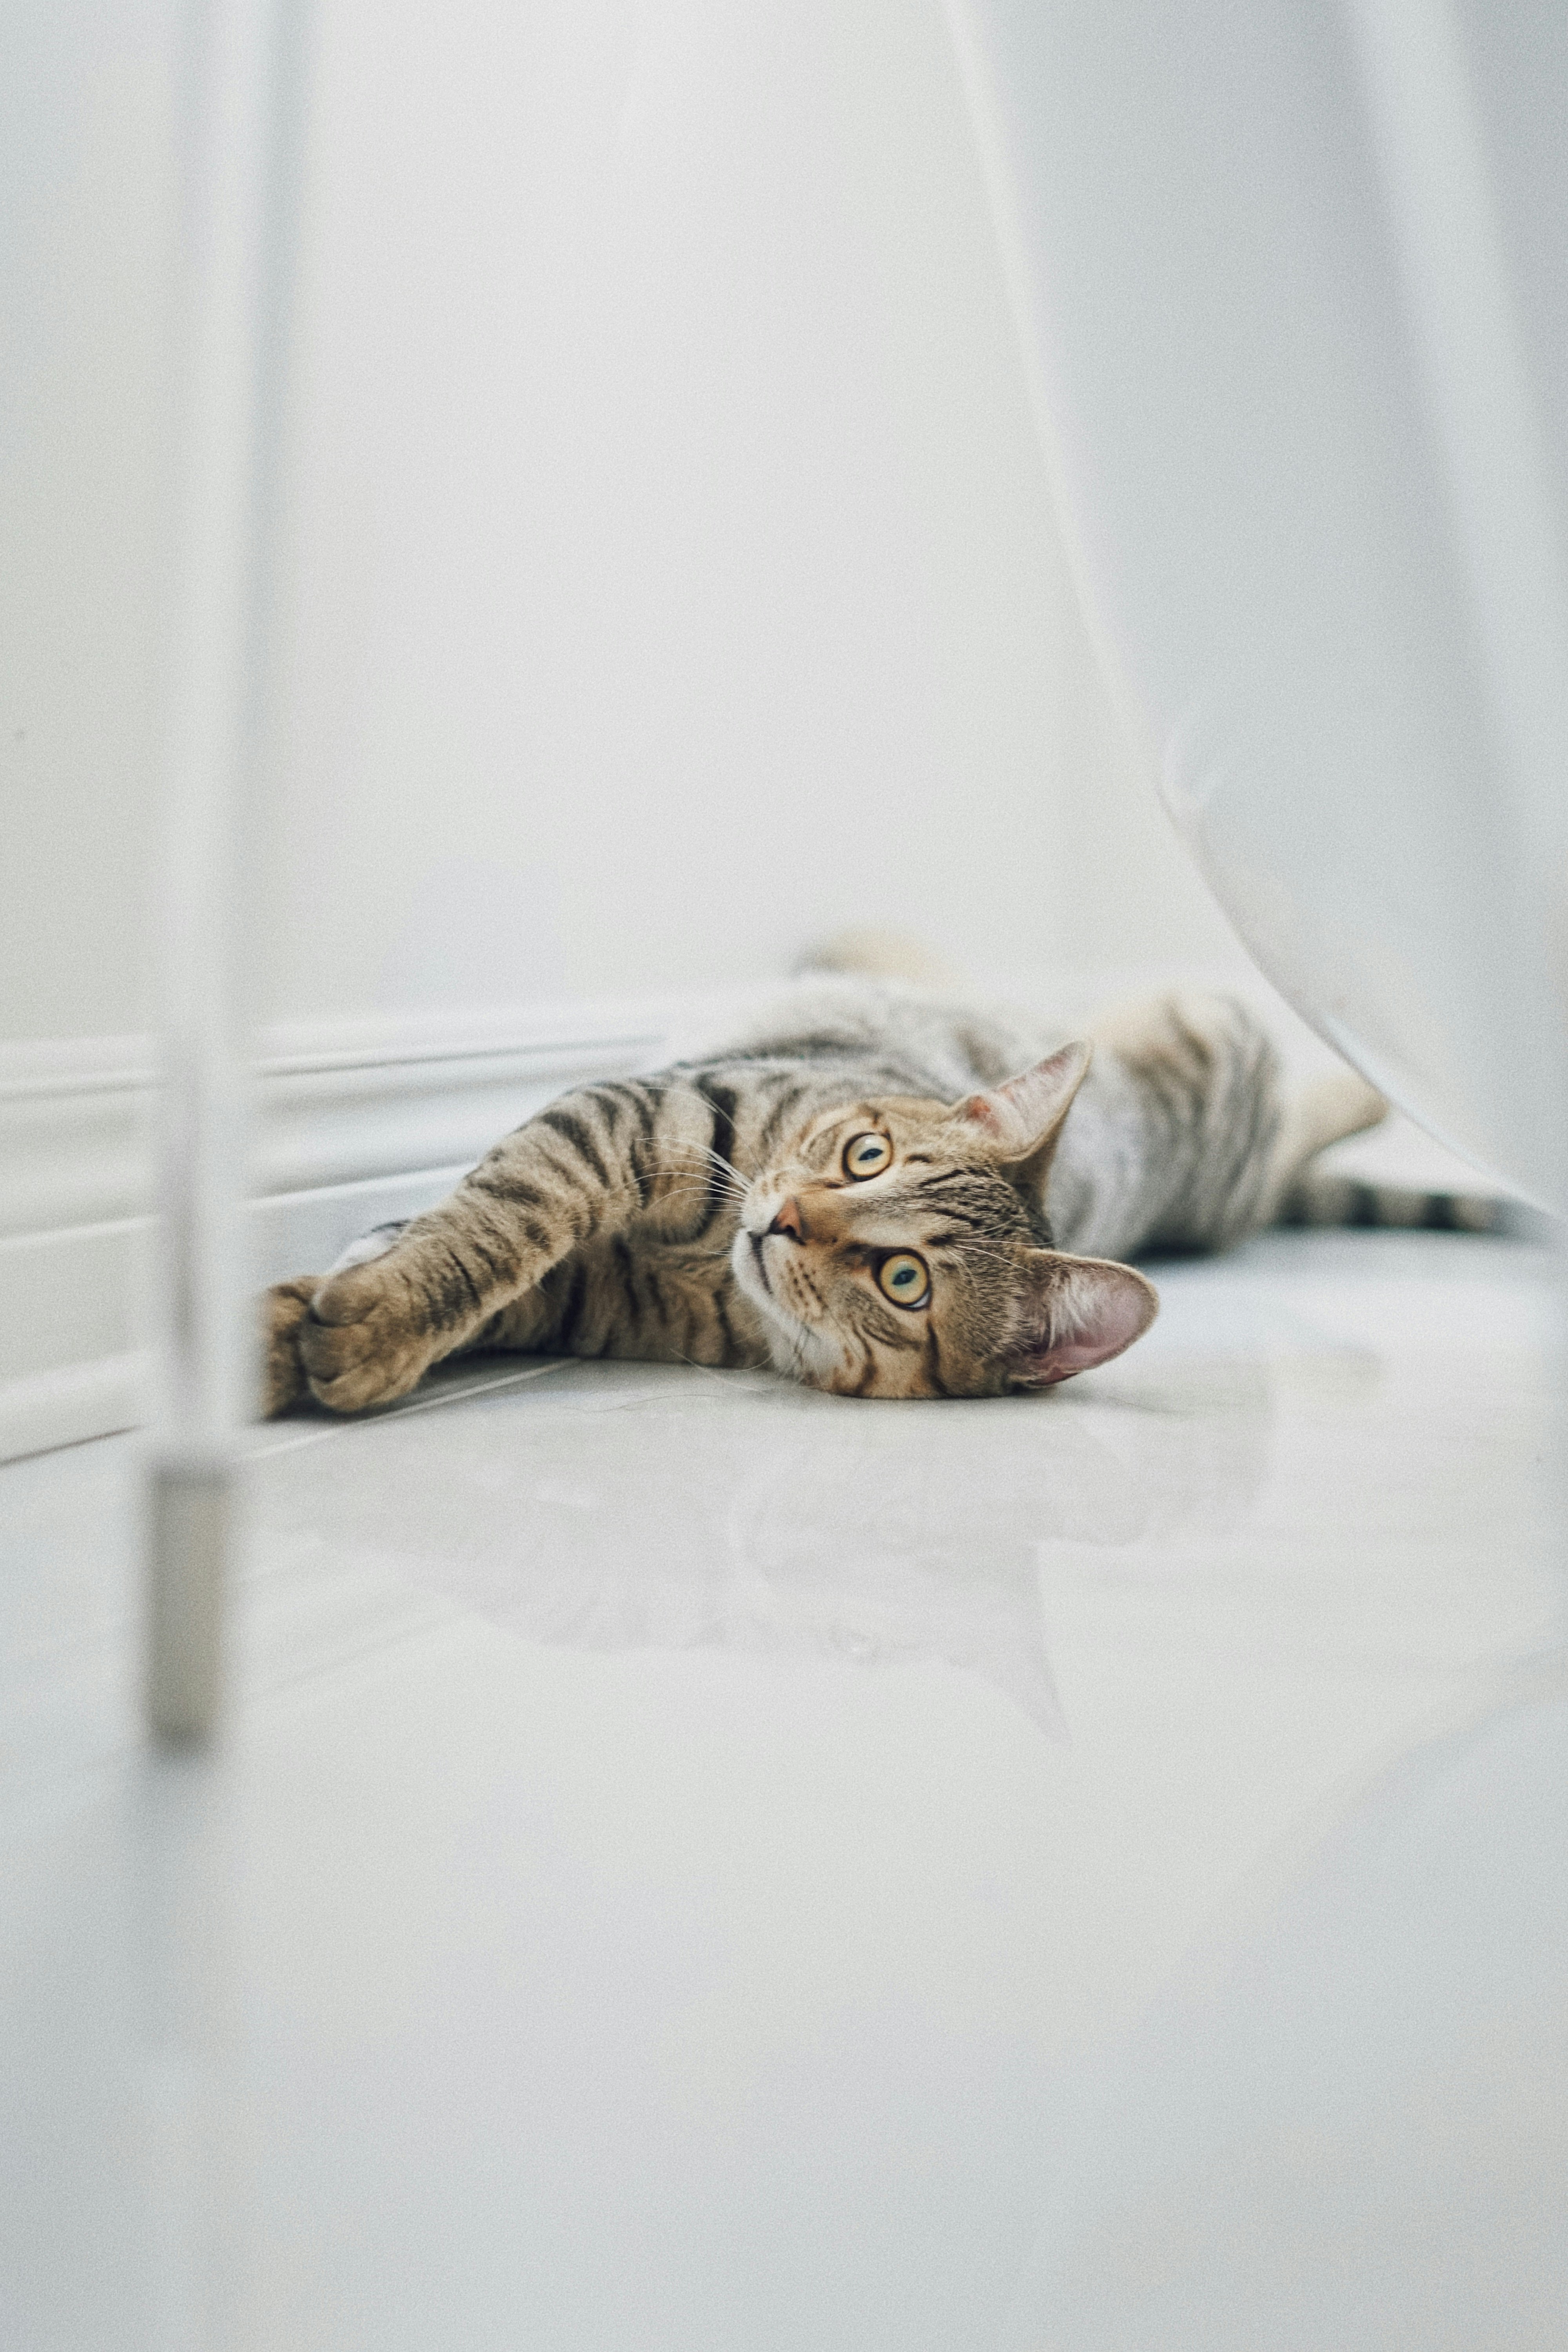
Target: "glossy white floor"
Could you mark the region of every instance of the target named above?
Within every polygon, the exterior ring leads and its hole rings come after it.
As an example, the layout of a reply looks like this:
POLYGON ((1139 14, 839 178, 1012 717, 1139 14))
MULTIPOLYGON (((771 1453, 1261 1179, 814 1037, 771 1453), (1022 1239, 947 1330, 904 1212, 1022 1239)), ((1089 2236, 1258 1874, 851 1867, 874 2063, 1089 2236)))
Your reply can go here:
POLYGON ((536 2347, 546 2352, 1519 2352, 1568 2342, 1568 1687, 1549 1372, 1550 1266, 1522 1243, 1353 1235, 1266 1238, 1227 1262, 1167 1269, 1161 1325, 1125 1361, 1037 1402, 850 1405, 756 1378, 647 1368, 491 1366, 369 1424, 296 1421, 258 1434, 231 1735, 215 1766, 150 1761, 133 1730, 132 1441, 108 1441, 1 1471, 5 1748, 0 1822, 5 2123, 0 2191, 0 2342, 21 2352, 231 2344, 298 2352, 536 2347))

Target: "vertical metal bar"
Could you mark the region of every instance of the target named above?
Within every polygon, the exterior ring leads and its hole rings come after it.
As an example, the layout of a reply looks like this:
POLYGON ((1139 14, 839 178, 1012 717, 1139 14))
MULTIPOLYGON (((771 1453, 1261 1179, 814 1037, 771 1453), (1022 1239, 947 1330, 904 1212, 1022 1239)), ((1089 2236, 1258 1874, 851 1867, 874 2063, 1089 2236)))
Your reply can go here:
POLYGON ((150 1730, 162 1742, 197 1743, 212 1737, 221 1703, 226 1589, 233 1540, 236 1441, 252 1385, 239 1223, 245 1187, 246 1042, 239 847, 261 676, 265 556, 262 467, 281 115, 279 0, 193 0, 193 78, 184 168, 180 495, 163 905, 163 1039, 155 1292, 162 1391, 150 1466, 146 1704, 150 1730))

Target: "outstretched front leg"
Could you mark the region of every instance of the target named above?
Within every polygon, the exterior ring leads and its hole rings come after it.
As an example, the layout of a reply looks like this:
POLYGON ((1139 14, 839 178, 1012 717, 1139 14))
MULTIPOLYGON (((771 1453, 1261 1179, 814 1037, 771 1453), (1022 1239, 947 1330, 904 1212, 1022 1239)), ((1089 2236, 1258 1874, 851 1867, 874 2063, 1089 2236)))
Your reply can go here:
MULTIPOLYGON (((561 1097, 495 1148, 440 1206, 411 1221, 389 1251, 310 1286, 302 1282, 280 1286, 270 1299, 271 1354, 292 1339, 304 1385, 330 1409, 351 1413, 406 1395, 431 1365, 478 1341, 495 1318, 567 1255, 642 1220, 692 1219, 693 1168, 711 1136, 712 1108, 697 1087, 651 1079, 593 1086, 561 1097)), ((292 1401, 275 1370, 268 1384, 273 1411, 292 1401)))
POLYGON ((264 1297, 261 1377, 261 1418, 279 1416, 308 1393, 308 1379, 300 1356, 299 1340, 320 1277, 306 1276, 273 1285, 264 1297))

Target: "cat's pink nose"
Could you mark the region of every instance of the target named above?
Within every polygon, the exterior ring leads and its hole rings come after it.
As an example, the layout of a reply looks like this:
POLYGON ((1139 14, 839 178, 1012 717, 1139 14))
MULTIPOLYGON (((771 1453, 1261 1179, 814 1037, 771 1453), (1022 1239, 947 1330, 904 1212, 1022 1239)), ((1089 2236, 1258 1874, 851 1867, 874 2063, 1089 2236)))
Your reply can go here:
POLYGON ((786 1198, 777 1211, 768 1230, 771 1234, 786 1235, 798 1242, 805 1238, 804 1220, 797 1202, 792 1196, 786 1198))

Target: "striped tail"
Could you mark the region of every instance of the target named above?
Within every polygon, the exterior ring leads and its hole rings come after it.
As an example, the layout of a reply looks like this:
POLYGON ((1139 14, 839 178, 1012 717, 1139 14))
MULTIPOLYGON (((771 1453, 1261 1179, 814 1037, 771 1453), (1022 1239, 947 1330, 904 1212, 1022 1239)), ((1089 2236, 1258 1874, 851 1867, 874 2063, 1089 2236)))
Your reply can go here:
POLYGON ((1516 1222, 1515 1205, 1503 1196, 1427 1190, 1360 1179, 1309 1167, 1290 1186, 1274 1221, 1281 1226, 1402 1229, 1489 1234, 1512 1232, 1516 1222))

